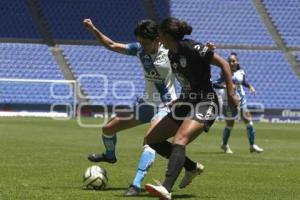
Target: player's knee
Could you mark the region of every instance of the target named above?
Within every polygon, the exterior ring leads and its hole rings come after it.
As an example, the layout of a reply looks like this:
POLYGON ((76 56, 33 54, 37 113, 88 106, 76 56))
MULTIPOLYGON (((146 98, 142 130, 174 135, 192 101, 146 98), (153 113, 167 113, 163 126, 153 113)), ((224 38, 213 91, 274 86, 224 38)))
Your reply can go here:
POLYGON ((147 140, 145 136, 144 138, 143 145, 149 145, 147 142, 147 140))
POLYGON ((183 145, 185 146, 189 143, 190 139, 187 135, 181 134, 183 135, 176 136, 173 141, 173 144, 183 145))
POLYGON ((226 122, 226 126, 229 127, 233 128, 234 124, 235 121, 233 120, 227 120, 226 122))
POLYGON ((151 139, 148 135, 144 137, 144 144, 148 144, 148 145, 152 144, 156 143, 155 142, 151 140, 151 139))
POLYGON ((106 125, 102 127, 102 134, 107 135, 113 135, 114 133, 113 128, 111 126, 107 125, 106 125))

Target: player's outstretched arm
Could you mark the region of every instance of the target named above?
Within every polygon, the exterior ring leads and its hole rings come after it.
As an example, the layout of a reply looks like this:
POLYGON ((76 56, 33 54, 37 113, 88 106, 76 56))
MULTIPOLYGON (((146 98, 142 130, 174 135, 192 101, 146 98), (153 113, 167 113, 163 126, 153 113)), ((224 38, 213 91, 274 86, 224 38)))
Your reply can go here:
POLYGON ((114 51, 120 53, 126 54, 127 52, 126 45, 124 44, 115 42, 101 32, 93 23, 91 19, 84 19, 83 22, 84 26, 94 34, 97 39, 103 46, 112 51, 114 51))
POLYGON ((224 74, 225 81, 227 90, 228 100, 230 105, 234 107, 237 107, 239 103, 239 101, 234 91, 234 85, 232 81, 232 76, 230 67, 228 63, 220 56, 215 53, 214 53, 212 61, 212 64, 217 66, 221 68, 224 74))
POLYGON ((252 94, 255 95, 256 95, 256 88, 255 90, 254 86, 250 85, 249 89, 252 94))
POLYGON ((253 86, 249 83, 248 82, 247 80, 246 82, 246 77, 244 74, 243 78, 242 85, 248 88, 253 95, 256 95, 256 89, 253 87, 255 86, 253 86))

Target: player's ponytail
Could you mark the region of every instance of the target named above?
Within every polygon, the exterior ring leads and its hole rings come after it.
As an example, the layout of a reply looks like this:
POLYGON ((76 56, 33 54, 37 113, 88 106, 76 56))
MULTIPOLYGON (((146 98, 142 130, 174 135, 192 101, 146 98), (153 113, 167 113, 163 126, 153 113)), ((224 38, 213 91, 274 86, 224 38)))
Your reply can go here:
POLYGON ((182 40, 185 35, 190 35, 192 32, 192 28, 190 25, 183 21, 178 20, 178 19, 173 17, 169 17, 162 21, 159 26, 159 31, 164 34, 169 34, 174 40, 178 41, 182 40))
POLYGON ((192 27, 184 21, 181 21, 179 25, 179 29, 183 36, 186 35, 190 35, 192 32, 192 27))

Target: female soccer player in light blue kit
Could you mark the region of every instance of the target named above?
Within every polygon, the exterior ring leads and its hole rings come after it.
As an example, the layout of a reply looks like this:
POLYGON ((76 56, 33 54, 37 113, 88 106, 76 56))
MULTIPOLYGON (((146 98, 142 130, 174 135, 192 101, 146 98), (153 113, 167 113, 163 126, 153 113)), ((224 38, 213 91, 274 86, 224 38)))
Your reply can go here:
MULTIPOLYGON (((146 133, 147 134, 162 118, 168 114, 169 110, 167 104, 176 99, 176 96, 174 80, 168 57, 168 52, 158 40, 158 27, 156 23, 150 20, 143 20, 139 22, 134 31, 134 33, 137 38, 138 42, 126 44, 118 43, 113 41, 98 30, 93 24, 91 19, 85 19, 83 22, 87 29, 88 29, 95 35, 97 39, 103 46, 112 51, 126 55, 137 56, 139 59, 144 72, 145 86, 144 96, 137 104, 134 108, 134 113, 117 113, 116 117, 113 117, 102 129, 102 140, 106 149, 105 153, 99 154, 92 154, 88 156, 88 159, 93 162, 103 162, 114 163, 117 161, 115 153, 115 149, 117 141, 117 134, 119 131, 134 127, 142 124, 150 122, 150 125, 146 133), (132 118, 128 119, 128 116, 133 116, 132 118)), ((155 151, 148 145, 144 143, 143 151, 139 163, 137 173, 132 183, 126 192, 125 195, 129 196, 138 195, 141 189, 141 184, 150 167, 154 161, 155 157, 155 151)), ((195 167, 192 166, 199 166, 204 167, 200 164, 194 162, 187 158, 184 166, 187 172, 195 167)))
MULTIPOLYGON (((239 61, 236 53, 232 52, 228 58, 228 62, 232 71, 232 77, 235 87, 236 93, 240 99, 240 111, 242 119, 246 125, 247 133, 248 138, 250 146, 250 152, 254 152, 259 153, 263 152, 262 148, 255 144, 255 138, 256 134, 251 117, 251 114, 247 108, 247 103, 243 86, 247 87, 251 93, 255 94, 256 92, 255 88, 247 82, 245 78, 245 74, 244 70, 240 68, 239 61)), ((227 104, 227 97, 225 89, 222 96, 223 100, 223 114, 225 119, 226 125, 223 131, 223 139, 222 143, 221 148, 225 153, 231 154, 233 153, 228 144, 228 141, 230 137, 232 129, 234 125, 235 119, 238 113, 238 110, 229 108, 227 104)), ((213 85, 218 88, 222 88, 224 84, 224 79, 221 73, 221 76, 219 80, 213 85)))

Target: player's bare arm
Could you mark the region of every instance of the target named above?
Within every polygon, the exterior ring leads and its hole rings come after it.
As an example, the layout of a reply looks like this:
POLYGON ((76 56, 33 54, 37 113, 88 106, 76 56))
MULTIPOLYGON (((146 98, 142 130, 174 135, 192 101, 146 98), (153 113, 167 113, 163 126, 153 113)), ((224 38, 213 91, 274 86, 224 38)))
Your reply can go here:
POLYGON ((93 23, 92 20, 87 18, 88 19, 84 19, 83 22, 84 26, 93 33, 99 42, 106 48, 112 51, 114 51, 120 53, 126 54, 126 45, 121 43, 116 42, 112 40, 101 32, 93 23))
POLYGON ((255 90, 254 86, 250 85, 249 89, 252 94, 255 95, 256 95, 256 88, 255 90))
POLYGON ((230 105, 234 107, 237 107, 239 103, 239 101, 235 93, 234 86, 233 81, 232 83, 232 79, 231 70, 229 64, 220 56, 215 53, 212 60, 212 64, 217 66, 221 68, 223 72, 225 77, 225 81, 227 90, 228 100, 230 105))

